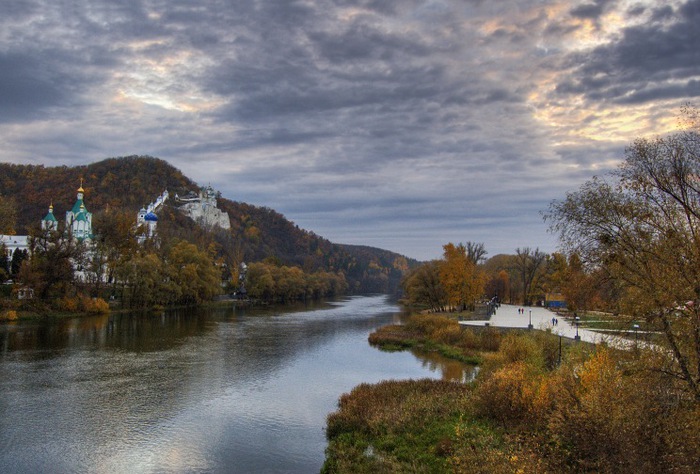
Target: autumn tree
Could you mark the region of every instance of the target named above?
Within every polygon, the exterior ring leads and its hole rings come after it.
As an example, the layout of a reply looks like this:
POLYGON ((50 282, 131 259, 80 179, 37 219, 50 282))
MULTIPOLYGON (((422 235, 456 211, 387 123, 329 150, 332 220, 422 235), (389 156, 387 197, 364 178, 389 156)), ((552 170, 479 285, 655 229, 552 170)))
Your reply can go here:
POLYGON ((568 267, 568 262, 566 256, 558 251, 550 255, 546 255, 540 277, 538 280, 538 286, 543 293, 547 293, 560 292, 565 278, 568 267))
POLYGON ((342 273, 319 271, 311 273, 304 272, 301 268, 293 266, 285 266, 268 261, 248 264, 247 281, 246 286, 249 296, 255 299, 270 301, 286 302, 310 298, 315 299, 343 294, 347 291, 348 285, 342 273))
POLYGON ((427 262, 412 270, 406 275, 402 281, 402 286, 406 299, 410 304, 418 306, 424 306, 434 311, 444 311, 447 305, 447 295, 443 286, 440 281, 440 267, 442 262, 435 260, 427 262))
POLYGON ((30 258, 23 263, 19 271, 18 278, 22 283, 33 288, 36 295, 40 298, 71 296, 75 291, 75 278, 73 262, 77 260, 84 250, 82 244, 73 238, 64 238, 62 232, 46 229, 34 229, 29 237, 30 258))
POLYGON ((485 279, 483 274, 472 259, 467 255, 467 247, 463 244, 456 245, 449 243, 443 246, 444 258, 440 267, 440 281, 446 294, 449 305, 462 310, 468 307, 473 308, 477 299, 483 295, 485 284, 485 279))
POLYGON ((213 256, 205 251, 201 250, 194 244, 184 241, 180 241, 173 245, 167 253, 167 273, 178 290, 179 296, 176 300, 177 303, 190 305, 209 300, 221 292, 221 277, 219 269, 214 264, 213 256))
POLYGON ((607 179, 595 178, 584 184, 578 191, 568 193, 565 199, 553 202, 545 217, 569 251, 577 253, 587 265, 599 268, 626 290, 622 294, 624 307, 630 314, 657 322, 662 327, 672 363, 661 369, 674 375, 685 384, 696 400, 700 402, 700 143, 698 122, 689 114, 693 127, 665 137, 637 140, 627 148, 624 161, 607 179))
POLYGON ((164 278, 165 273, 164 266, 160 258, 152 253, 138 252, 124 258, 116 269, 115 274, 121 288, 122 305, 129 308, 147 308, 157 305, 163 305, 179 297, 178 287, 172 285, 168 285, 164 278))
POLYGON ((501 302, 507 302, 511 304, 515 304, 519 301, 519 296, 522 292, 520 288, 520 279, 516 271, 515 259, 515 255, 499 254, 487 259, 482 266, 483 270, 489 275, 490 280, 486 294, 489 296, 497 295, 501 302))
POLYGON ((561 289, 570 310, 586 312, 593 307, 594 299, 597 293, 599 274, 593 269, 587 271, 578 255, 574 253, 568 258, 568 266, 564 274, 561 289))
POLYGON ((510 276, 506 270, 499 270, 496 274, 491 276, 486 285, 485 290, 486 295, 490 297, 496 297, 500 301, 502 301, 509 297, 510 293, 510 276))

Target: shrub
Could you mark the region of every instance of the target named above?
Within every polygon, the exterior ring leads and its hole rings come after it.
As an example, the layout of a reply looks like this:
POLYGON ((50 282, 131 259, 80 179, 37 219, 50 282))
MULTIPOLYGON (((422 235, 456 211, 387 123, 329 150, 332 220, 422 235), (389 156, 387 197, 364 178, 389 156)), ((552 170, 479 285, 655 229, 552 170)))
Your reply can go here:
POLYGON ((417 333, 429 338, 435 333, 446 330, 446 329, 455 327, 459 330, 459 324, 456 320, 445 317, 445 316, 433 314, 427 314, 423 315, 415 315, 409 318, 406 324, 407 329, 412 332, 417 333))
POLYGON ((487 327, 481 332, 480 337, 480 346, 482 350, 491 351, 498 351, 500 347, 502 336, 499 330, 491 327, 487 327))
POLYGON ((80 309, 85 312, 92 314, 104 314, 109 313, 110 310, 109 305, 104 299, 100 298, 90 298, 83 295, 80 299, 80 309))
POLYGON ((481 337, 475 333, 472 329, 468 328, 462 330, 461 339, 459 343, 460 347, 461 347, 467 350, 477 350, 481 349, 481 337))
POLYGON ((525 362, 536 367, 540 365, 540 351, 536 341, 532 337, 515 334, 509 334, 505 336, 500 345, 499 352, 503 357, 506 363, 525 362))
POLYGON ((547 380, 522 360, 510 364, 496 371, 478 385, 475 406, 478 414, 496 421, 505 426, 516 426, 522 423, 527 423, 531 426, 541 425, 546 422, 546 416, 551 409, 555 390, 547 380))
POLYGON ((72 297, 64 296, 66 297, 59 298, 55 300, 52 305, 57 311, 68 312, 76 312, 79 307, 79 299, 76 297, 72 297))
POLYGON ((18 315, 17 316, 17 311, 13 310, 7 310, 1 313, 0 314, 0 320, 5 320, 12 321, 17 319, 18 315))
POLYGON ((460 343, 464 336, 462 330, 457 322, 453 320, 453 324, 446 325, 435 328, 433 333, 431 335, 431 339, 440 343, 451 345, 456 345, 460 343))

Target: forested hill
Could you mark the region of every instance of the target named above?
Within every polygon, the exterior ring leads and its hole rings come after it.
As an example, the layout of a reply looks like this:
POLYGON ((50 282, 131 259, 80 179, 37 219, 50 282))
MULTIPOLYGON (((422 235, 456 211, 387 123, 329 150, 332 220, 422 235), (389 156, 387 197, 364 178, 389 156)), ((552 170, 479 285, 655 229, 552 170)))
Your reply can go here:
MULTIPOLYGON (((271 209, 231 200, 222 197, 218 199, 219 208, 230 215, 231 229, 206 232, 174 209, 175 203, 171 198, 160 214, 159 230, 194 242, 201 246, 214 243, 220 256, 230 265, 246 262, 266 261, 289 266, 299 266, 309 273, 319 270, 344 272, 352 292, 395 292, 404 271, 419 262, 388 251, 369 247, 334 244, 310 231, 301 229, 281 214, 271 209)), ((152 201, 167 188, 172 198, 176 193, 182 196, 200 190, 198 185, 164 160, 151 157, 132 156, 108 159, 85 166, 67 167, 49 167, 0 163, 0 196, 14 200, 17 213, 16 232, 24 235, 46 215, 49 205, 53 204, 58 220, 75 202, 77 189, 83 180, 86 207, 99 219, 100 214, 110 210, 136 214, 137 210, 152 201)))

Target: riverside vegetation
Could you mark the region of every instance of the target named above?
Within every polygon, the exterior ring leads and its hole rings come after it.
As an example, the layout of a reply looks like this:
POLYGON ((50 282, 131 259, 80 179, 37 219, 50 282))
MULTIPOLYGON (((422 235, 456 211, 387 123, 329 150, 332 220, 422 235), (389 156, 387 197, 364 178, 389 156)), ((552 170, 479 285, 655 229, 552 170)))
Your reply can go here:
POLYGON ((444 260, 429 262, 414 269, 403 279, 406 301, 439 313, 451 308, 466 309, 486 293, 520 305, 542 300, 540 296, 560 292, 571 311, 604 311, 607 320, 617 319, 622 327, 632 327, 657 332, 653 345, 626 351, 581 344, 568 344, 559 362, 558 339, 540 331, 499 333, 492 330, 460 330, 457 322, 439 315, 417 315, 404 326, 385 327, 370 337, 371 342, 388 348, 421 347, 465 360, 479 359, 481 369, 475 383, 459 384, 431 381, 384 382, 374 386, 362 385, 340 399, 339 410, 328 417, 328 450, 324 472, 613 473, 696 473, 700 464, 700 166, 700 111, 690 106, 683 109, 680 132, 653 139, 638 139, 628 147, 619 168, 605 176, 591 179, 562 200, 552 202, 544 217, 568 254, 543 255, 539 250, 522 249, 513 257, 496 256, 481 265, 482 247, 473 244, 444 246, 444 260))
POLYGON ((362 384, 340 398, 338 410, 327 417, 328 445, 323 473, 425 472, 504 473, 665 473, 694 473, 700 463, 700 407, 675 376, 654 369, 667 354, 646 350, 618 351, 605 347, 569 342, 564 346, 559 364, 559 337, 543 331, 503 331, 493 328, 461 329, 456 319, 441 315, 413 315, 405 325, 383 327, 370 336, 371 343, 390 350, 412 347, 434 350, 471 362, 478 362, 481 369, 475 382, 466 384, 434 380, 385 381, 375 385, 362 384))

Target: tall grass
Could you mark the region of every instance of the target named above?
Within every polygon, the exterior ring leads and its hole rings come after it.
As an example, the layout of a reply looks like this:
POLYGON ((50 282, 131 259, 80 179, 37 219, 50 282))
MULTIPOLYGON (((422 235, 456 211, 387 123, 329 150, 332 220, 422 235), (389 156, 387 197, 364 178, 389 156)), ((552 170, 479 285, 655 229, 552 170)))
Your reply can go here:
POLYGON ((371 344, 386 350, 399 350, 407 348, 415 348, 430 351, 436 351, 447 357, 471 364, 481 364, 481 352, 498 350, 502 337, 498 329, 486 328, 478 333, 469 329, 462 328, 456 320, 440 315, 426 315, 414 315, 403 325, 391 325, 383 327, 371 334, 368 339, 371 344))

